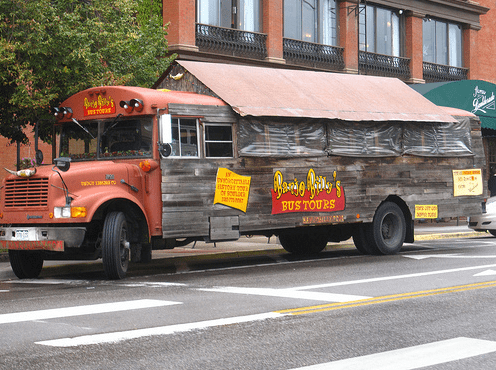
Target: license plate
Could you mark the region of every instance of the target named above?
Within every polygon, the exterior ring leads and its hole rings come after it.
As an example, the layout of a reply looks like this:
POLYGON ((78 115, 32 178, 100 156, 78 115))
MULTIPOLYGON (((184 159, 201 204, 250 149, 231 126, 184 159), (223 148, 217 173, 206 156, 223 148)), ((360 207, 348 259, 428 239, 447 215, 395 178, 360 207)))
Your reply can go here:
POLYGON ((15 237, 16 240, 24 241, 29 240, 29 231, 27 230, 16 230, 15 237))

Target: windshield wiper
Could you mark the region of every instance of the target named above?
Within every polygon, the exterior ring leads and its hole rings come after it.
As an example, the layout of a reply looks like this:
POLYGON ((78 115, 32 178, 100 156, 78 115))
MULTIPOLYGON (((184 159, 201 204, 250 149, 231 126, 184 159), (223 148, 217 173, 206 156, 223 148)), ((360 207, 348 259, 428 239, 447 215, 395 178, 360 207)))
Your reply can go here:
POLYGON ((72 118, 72 121, 75 123, 82 129, 87 133, 94 139, 95 139, 95 138, 88 129, 83 126, 74 118, 72 118))
POLYGON ((107 132, 116 126, 118 122, 117 121, 122 115, 123 114, 118 114, 114 119, 109 127, 105 130, 101 136, 105 136, 107 132))

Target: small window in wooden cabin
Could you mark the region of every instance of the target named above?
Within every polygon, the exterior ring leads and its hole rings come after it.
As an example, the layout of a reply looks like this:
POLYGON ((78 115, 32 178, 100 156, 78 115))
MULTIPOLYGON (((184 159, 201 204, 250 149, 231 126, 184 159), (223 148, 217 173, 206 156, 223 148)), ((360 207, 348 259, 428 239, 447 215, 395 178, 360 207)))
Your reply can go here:
POLYGON ((172 151, 171 156, 178 157, 199 157, 198 128, 198 120, 190 118, 172 118, 172 151))
POLYGON ((204 135, 205 153, 205 157, 233 157, 233 143, 232 126, 231 124, 209 123, 204 123, 204 135))

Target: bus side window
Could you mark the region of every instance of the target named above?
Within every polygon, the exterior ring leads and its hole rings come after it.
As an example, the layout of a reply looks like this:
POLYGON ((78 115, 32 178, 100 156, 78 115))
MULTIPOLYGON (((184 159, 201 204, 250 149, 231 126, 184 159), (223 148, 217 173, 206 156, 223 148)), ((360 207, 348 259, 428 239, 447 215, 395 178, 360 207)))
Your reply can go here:
POLYGON ((171 156, 180 157, 199 157, 198 144, 198 123, 197 119, 185 118, 172 118, 172 152, 171 156))

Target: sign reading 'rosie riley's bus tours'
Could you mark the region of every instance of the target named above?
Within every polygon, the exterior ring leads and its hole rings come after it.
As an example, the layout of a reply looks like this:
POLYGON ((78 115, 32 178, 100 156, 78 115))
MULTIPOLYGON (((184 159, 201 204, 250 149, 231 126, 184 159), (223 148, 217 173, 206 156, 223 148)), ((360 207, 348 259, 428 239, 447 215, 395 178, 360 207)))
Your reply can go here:
POLYGON ((114 114, 116 111, 116 107, 114 101, 112 97, 105 97, 99 94, 93 99, 84 98, 83 107, 84 105, 84 116, 89 116, 107 114, 114 114))
POLYGON ((274 188, 271 190, 272 194, 272 214, 276 214, 298 212, 332 212, 345 210, 345 196, 343 188, 340 181, 336 181, 336 170, 332 175, 332 181, 328 181, 327 176, 317 175, 313 169, 310 169, 307 174, 306 181, 301 181, 296 178, 289 182, 285 181, 281 171, 276 171, 274 175, 274 188))

